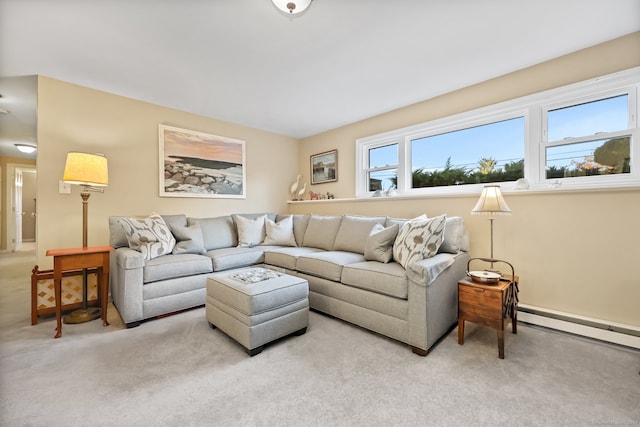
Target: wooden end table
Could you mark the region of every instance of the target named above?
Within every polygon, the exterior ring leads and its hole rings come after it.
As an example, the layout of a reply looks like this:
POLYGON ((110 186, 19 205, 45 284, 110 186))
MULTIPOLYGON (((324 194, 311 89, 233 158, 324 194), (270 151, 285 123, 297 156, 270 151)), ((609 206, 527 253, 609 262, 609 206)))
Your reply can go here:
POLYGON ((57 322, 55 338, 62 337, 61 294, 61 284, 63 272, 73 270, 93 268, 97 268, 97 274, 100 304, 101 306, 101 317, 103 321, 103 326, 108 326, 107 315, 107 304, 109 280, 110 252, 115 249, 110 246, 98 246, 94 247, 75 248, 59 249, 53 249, 47 250, 46 255, 54 257, 54 283, 56 322, 57 322))
POLYGON ((499 359, 504 359, 504 333, 505 327, 511 321, 513 334, 517 334, 518 276, 503 276, 497 284, 483 284, 475 282, 470 278, 461 279, 458 283, 458 341, 459 345, 464 345, 464 327, 465 321, 469 321, 496 329, 498 338, 499 359))

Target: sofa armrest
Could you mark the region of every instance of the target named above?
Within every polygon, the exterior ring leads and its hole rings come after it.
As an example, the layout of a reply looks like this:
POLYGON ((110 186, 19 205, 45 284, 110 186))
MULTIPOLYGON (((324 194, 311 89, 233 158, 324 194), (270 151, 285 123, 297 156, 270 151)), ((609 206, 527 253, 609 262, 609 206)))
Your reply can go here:
POLYGON ((144 257, 142 253, 127 247, 118 248, 114 251, 115 255, 115 263, 119 268, 130 269, 140 268, 144 267, 145 263, 144 257))
POLYGON ((143 269, 145 262, 143 255, 141 253, 126 247, 121 247, 111 252, 111 265, 109 278, 112 298, 115 305, 121 317, 126 324, 131 324, 143 320, 143 269))
POLYGON ((421 286, 430 286, 442 272, 454 263, 456 255, 448 253, 441 253, 431 257, 409 264, 406 270, 407 277, 412 281, 421 286))

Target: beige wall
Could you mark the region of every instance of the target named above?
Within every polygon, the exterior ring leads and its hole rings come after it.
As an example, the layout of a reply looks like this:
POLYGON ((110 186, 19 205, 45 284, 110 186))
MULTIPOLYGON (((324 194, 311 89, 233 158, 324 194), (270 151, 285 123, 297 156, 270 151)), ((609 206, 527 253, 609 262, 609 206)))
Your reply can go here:
MULTIPOLYGON (((640 327, 640 280, 636 270, 640 237, 637 214, 640 209, 640 188, 623 191, 561 192, 553 193, 520 193, 506 196, 514 215, 498 218, 495 223, 495 256, 512 262, 521 278, 521 303, 530 305, 640 327)), ((302 140, 299 152, 299 169, 304 176, 309 177, 309 155, 338 148, 339 155, 339 182, 312 186, 313 192, 333 192, 338 198, 352 198, 355 193, 355 139, 428 121, 438 118, 634 67, 640 66, 640 32, 429 100, 302 140)), ((328 214, 383 214, 402 217, 409 217, 425 212, 431 216, 443 213, 463 216, 471 236, 471 256, 489 256, 489 223, 486 217, 469 215, 477 196, 459 196, 388 200, 306 202, 290 203, 290 211, 296 213, 308 212, 328 214)))
POLYGON ((196 218, 246 212, 283 212, 287 210, 288 190, 297 173, 298 143, 295 139, 195 115, 43 77, 38 77, 38 249, 37 262, 41 269, 52 268, 52 260, 44 254, 49 248, 81 247, 82 209, 79 186, 72 186, 72 194, 58 194, 58 182, 62 177, 67 151, 99 152, 107 155, 109 168, 109 185, 103 194, 92 193, 89 200, 89 223, 88 242, 90 246, 108 244, 108 215, 144 215, 155 211, 161 214, 185 213, 196 218), (158 124, 164 124, 234 138, 246 141, 247 184, 246 199, 214 199, 159 197, 158 170, 158 124))

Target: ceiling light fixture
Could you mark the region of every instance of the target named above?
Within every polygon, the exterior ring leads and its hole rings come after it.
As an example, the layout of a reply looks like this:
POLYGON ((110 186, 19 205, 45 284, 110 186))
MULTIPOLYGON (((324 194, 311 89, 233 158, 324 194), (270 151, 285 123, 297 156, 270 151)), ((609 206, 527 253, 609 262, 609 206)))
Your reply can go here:
POLYGON ((299 0, 295 1, 287 0, 272 0, 273 4, 280 10, 285 13, 292 15, 301 13, 305 11, 311 4, 312 0, 299 0))
POLYGON ((26 154, 30 154, 36 151, 36 146, 25 144, 15 144, 16 148, 21 152, 26 154))

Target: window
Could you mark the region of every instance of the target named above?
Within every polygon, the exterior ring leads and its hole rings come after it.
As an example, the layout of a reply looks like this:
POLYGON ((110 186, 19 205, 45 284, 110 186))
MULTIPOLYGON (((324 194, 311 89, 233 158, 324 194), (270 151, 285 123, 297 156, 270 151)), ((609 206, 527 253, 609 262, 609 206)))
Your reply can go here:
POLYGON ((545 147, 546 169, 546 178, 573 178, 577 177, 631 173, 630 151, 631 145, 631 133, 629 121, 629 95, 625 93, 621 95, 546 110, 547 122, 546 132, 548 142, 545 147))
POLYGON ((411 139, 411 188, 418 188, 506 181, 513 181, 524 177, 524 116, 510 119, 415 139, 411 139))
POLYGON ((503 191, 515 189, 515 181, 525 179, 530 189, 585 188, 640 186, 640 133, 637 120, 640 71, 640 67, 634 69, 437 120, 356 140, 356 197, 368 197, 378 190, 384 191, 394 187, 400 195, 418 195, 474 193, 486 183, 503 183, 503 191))
POLYGON ((368 191, 384 191, 397 188, 398 154, 398 143, 386 145, 371 148, 367 151, 368 157, 367 184, 368 191))

